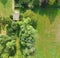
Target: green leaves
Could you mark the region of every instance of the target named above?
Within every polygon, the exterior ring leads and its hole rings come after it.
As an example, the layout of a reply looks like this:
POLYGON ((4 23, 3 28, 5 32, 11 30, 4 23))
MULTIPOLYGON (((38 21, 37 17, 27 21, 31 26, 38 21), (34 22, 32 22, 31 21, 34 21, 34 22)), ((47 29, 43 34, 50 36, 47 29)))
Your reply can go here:
POLYGON ((13 41, 7 43, 6 46, 8 48, 10 48, 15 49, 13 48, 15 45, 15 40, 11 40, 13 41))
MULTIPOLYGON (((26 18, 23 18, 23 22, 21 23, 23 23, 20 27, 20 31, 19 35, 21 47, 21 50, 24 52, 22 52, 24 56, 29 56, 30 55, 31 57, 30 53, 30 49, 33 47, 34 47, 35 40, 34 37, 35 33, 36 35, 36 30, 30 25, 31 19, 30 18, 24 19, 26 18)), ((32 52, 31 52, 32 55, 34 53, 32 52)))
POLYGON ((14 21, 12 21, 11 24, 10 23, 7 27, 7 35, 11 36, 15 35, 20 36, 18 34, 20 30, 20 28, 19 23, 18 23, 14 21))
POLYGON ((55 0, 49 0, 48 4, 49 3, 51 5, 53 5, 55 2, 55 0))
POLYGON ((0 48, 0 51, 1 51, 1 57, 3 55, 5 56, 6 54, 3 54, 3 53, 7 53, 8 54, 8 57, 14 57, 14 55, 15 55, 15 57, 18 57, 18 54, 20 58, 20 55, 18 53, 20 53, 20 49, 23 54, 22 54, 23 56, 26 57, 26 56, 32 56, 29 54, 32 53, 33 54, 33 52, 31 52, 31 48, 33 47, 34 48, 34 43, 35 43, 34 35, 36 31, 35 30, 32 26, 30 25, 31 19, 30 18, 23 18, 22 21, 14 21, 12 20, 12 21, 10 21, 10 23, 7 23, 7 35, 0 35, 0 46, 1 48, 0 48), (2 52, 2 51, 4 51, 2 52), (20 47, 19 47, 20 46, 20 47), (19 51, 18 50, 19 50, 19 51), (16 55, 15 54, 16 54, 16 55))
POLYGON ((13 36, 9 37, 8 35, 0 35, 0 56, 4 58, 4 57, 7 58, 10 56, 8 55, 13 56, 14 56, 15 52, 15 44, 16 40, 13 36))

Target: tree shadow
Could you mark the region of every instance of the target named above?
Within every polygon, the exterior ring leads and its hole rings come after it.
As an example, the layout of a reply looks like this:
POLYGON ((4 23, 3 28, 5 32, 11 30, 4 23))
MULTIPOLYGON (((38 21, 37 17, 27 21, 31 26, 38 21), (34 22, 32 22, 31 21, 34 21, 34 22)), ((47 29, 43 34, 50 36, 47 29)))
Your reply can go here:
POLYGON ((31 20, 31 23, 30 23, 33 27, 34 28, 36 29, 37 27, 37 20, 31 20))
POLYGON ((46 8, 44 9, 45 8, 41 9, 41 10, 40 14, 43 15, 47 15, 47 16, 49 19, 50 23, 53 23, 58 12, 57 13, 58 9, 56 8, 46 8))
POLYGON ((46 15, 49 19, 50 23, 53 23, 58 12, 58 4, 56 3, 53 5, 46 5, 42 7, 36 7, 34 10, 34 12, 36 12, 41 15, 44 16, 42 15, 46 15))

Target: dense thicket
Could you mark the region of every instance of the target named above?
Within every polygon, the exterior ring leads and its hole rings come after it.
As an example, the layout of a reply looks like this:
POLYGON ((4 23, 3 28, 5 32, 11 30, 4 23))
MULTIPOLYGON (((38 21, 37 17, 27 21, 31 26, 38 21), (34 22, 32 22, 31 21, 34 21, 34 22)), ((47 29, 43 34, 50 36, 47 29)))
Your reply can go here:
MULTIPOLYGON (((0 34, 0 58, 11 58, 9 57, 14 58, 20 58, 21 56, 21 54, 25 57, 33 55, 35 51, 34 42, 35 44, 35 38, 34 40, 36 31, 30 24, 31 20, 30 18, 23 18, 22 21, 13 21, 13 20, 8 23, 7 24, 6 30, 5 30, 7 33, 3 35, 4 34, 0 34)), ((2 24, 2 21, 1 22, 2 24)))
POLYGON ((20 1, 16 3, 18 4, 19 2, 19 7, 24 8, 31 8, 31 9, 37 6, 38 7, 49 5, 54 5, 56 2, 58 5, 59 1, 60 0, 14 0, 16 1, 20 1))

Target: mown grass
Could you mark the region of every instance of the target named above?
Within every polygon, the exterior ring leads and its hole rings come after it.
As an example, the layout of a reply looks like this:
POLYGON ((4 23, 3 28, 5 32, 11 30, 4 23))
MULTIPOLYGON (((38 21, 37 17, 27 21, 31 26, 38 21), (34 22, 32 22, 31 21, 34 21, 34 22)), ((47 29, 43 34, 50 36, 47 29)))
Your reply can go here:
POLYGON ((56 41, 55 40, 56 34, 54 33, 54 29, 53 31, 51 30, 55 28, 56 23, 59 23, 55 21, 57 20, 59 20, 59 18, 55 18, 60 16, 60 9, 54 8, 50 8, 44 9, 44 8, 41 10, 42 9, 38 10, 39 11, 35 14, 39 15, 39 18, 37 18, 37 22, 38 22, 37 28, 39 35, 38 37, 40 38, 36 40, 37 44, 36 42, 36 48, 37 46, 36 50, 37 48, 36 55, 37 57, 35 58, 60 58, 60 52, 59 54, 60 48, 60 46, 56 45, 56 41), (55 26, 54 23, 54 21, 55 22, 55 26), (53 27, 51 26, 54 25, 53 27))

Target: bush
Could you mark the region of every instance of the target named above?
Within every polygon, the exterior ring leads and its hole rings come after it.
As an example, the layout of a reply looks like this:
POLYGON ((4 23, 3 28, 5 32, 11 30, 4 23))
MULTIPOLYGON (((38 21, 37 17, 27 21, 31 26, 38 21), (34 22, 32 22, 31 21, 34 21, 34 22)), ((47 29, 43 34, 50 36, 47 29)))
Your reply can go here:
MULTIPOLYGON (((31 19, 29 18, 23 18, 22 21, 12 21, 12 22, 8 24, 7 29, 7 35, 0 35, 0 53, 1 57, 5 58, 4 57, 5 55, 6 58, 10 57, 17 57, 19 58, 20 57, 20 53, 19 55, 20 51, 21 48, 21 52, 24 53, 21 55, 27 56, 25 55, 29 56, 27 55, 29 52, 29 55, 33 54, 34 51, 32 51, 34 47, 35 48, 34 46, 35 42, 35 38, 36 30, 30 25, 31 21, 31 19), (24 49, 28 49, 27 52, 26 54, 26 50, 24 49), (32 48, 32 49, 31 50, 31 48, 32 48), (7 57, 6 56, 7 54, 7 57), (19 57, 18 57, 18 56, 19 56, 19 57)), ((4 22, 4 24, 5 24, 5 23, 4 22)))
POLYGON ((23 15, 23 17, 30 17, 31 19, 30 25, 31 24, 36 30, 37 24, 37 19, 38 21, 37 17, 33 11, 29 10, 27 10, 23 15))

